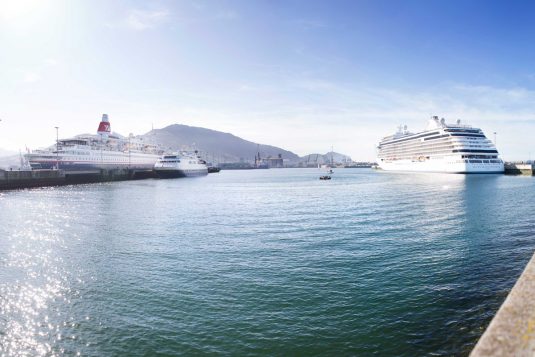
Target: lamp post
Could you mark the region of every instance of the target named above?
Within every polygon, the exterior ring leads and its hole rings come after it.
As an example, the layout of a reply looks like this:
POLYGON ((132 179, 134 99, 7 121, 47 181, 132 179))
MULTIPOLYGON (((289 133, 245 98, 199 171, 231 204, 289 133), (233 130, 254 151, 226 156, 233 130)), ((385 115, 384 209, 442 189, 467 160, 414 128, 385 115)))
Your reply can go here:
POLYGON ((496 134, 498 133, 494 132, 493 135, 494 133, 494 143, 496 147, 497 145, 496 138, 496 134))
POLYGON ((55 127, 56 131, 56 167, 59 171, 59 127, 57 126, 55 127))

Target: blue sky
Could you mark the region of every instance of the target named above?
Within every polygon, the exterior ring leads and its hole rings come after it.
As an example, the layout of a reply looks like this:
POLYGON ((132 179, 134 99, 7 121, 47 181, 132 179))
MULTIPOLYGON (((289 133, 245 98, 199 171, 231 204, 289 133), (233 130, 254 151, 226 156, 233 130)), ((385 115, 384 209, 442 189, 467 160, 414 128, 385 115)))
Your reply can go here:
POLYGON ((0 148, 15 150, 49 145, 55 141, 55 126, 59 126, 61 137, 95 131, 101 113, 109 113, 113 131, 140 134, 175 122, 230 132, 253 141, 281 146, 302 155, 313 152, 327 152, 333 144, 335 150, 361 160, 374 159, 376 143, 402 123, 414 131, 422 130, 429 116, 438 115, 452 121, 459 119, 484 129, 490 138, 497 131, 498 147, 505 159, 527 159, 535 149, 531 135, 535 126, 535 24, 532 20, 535 3, 511 1, 243 1, 83 1, 0 0, 0 148))

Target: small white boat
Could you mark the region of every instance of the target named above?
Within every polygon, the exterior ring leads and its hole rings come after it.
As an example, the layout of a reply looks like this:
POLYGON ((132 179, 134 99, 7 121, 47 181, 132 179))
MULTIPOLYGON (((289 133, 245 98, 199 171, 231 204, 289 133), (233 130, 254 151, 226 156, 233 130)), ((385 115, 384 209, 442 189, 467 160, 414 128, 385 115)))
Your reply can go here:
POLYGON ((205 161, 195 155, 187 154, 170 154, 162 156, 158 159, 154 166, 155 173, 161 178, 176 178, 183 177, 204 176, 208 174, 208 169, 205 161))

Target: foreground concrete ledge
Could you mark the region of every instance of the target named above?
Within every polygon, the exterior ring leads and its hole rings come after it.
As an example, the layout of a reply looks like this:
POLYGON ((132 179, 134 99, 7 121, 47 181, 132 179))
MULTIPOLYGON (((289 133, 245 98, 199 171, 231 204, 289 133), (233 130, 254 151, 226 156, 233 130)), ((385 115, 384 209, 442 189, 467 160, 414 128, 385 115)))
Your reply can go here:
POLYGON ((471 357, 488 356, 535 356, 535 254, 529 262, 518 280, 502 305, 470 355, 471 357))

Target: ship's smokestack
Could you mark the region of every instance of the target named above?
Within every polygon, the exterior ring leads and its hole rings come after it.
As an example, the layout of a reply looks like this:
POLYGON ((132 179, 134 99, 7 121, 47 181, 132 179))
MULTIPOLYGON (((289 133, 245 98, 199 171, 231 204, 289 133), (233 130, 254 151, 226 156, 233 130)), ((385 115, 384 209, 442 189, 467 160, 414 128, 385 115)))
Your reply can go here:
POLYGON ((99 125, 97 132, 97 134, 101 135, 103 139, 107 139, 109 134, 111 131, 111 129, 108 116, 107 114, 103 114, 102 117, 102 119, 99 125))

